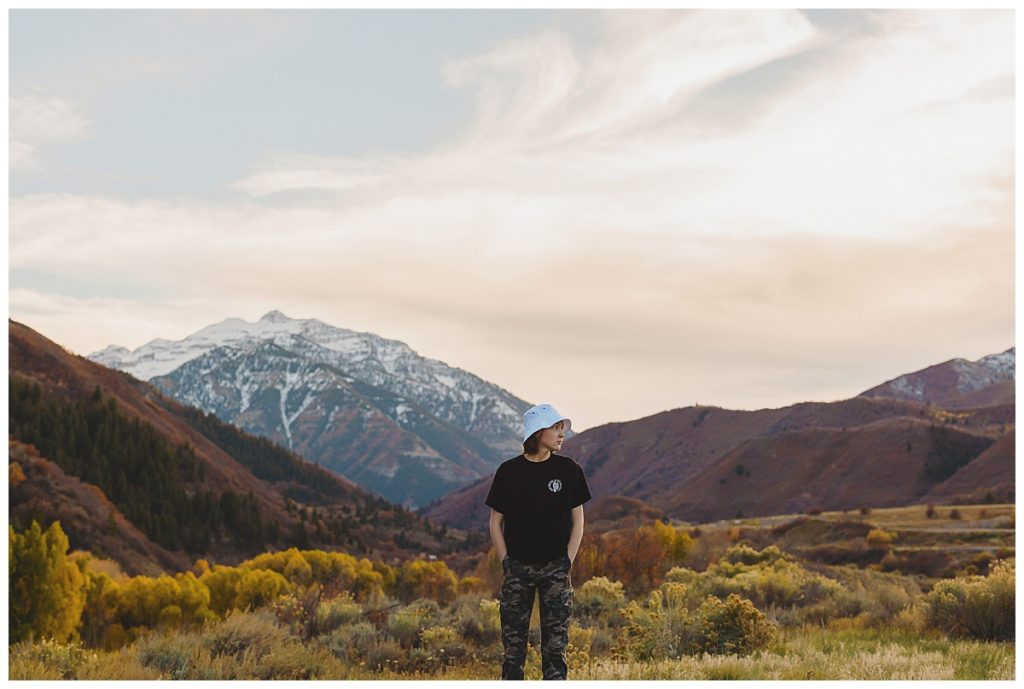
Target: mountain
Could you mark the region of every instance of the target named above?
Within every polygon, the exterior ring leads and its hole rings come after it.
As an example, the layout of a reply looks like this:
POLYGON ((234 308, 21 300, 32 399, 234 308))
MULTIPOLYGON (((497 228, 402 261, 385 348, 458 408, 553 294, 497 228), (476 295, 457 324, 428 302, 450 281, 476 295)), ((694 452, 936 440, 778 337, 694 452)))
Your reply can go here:
MULTIPOLYGON (((1013 494, 1012 437, 1015 415, 1012 393, 1003 403, 1005 386, 1013 387, 1013 350, 981 360, 998 363, 1004 373, 990 375, 988 384, 947 396, 957 400, 990 398, 978 408, 945 408, 876 393, 828 403, 806 402, 775 409, 746 411, 700 406, 671 410, 640 419, 592 428, 565 442, 562 452, 582 464, 594 498, 620 496, 635 499, 673 518, 700 521, 802 511, 813 508, 836 509, 909 504, 927 499, 946 501, 957 495, 992 491, 995 496, 1013 494)), ((461 528, 478 528, 487 521, 486 495, 491 479, 487 477, 447 496, 420 511, 436 521, 461 528)))
POLYGON ((955 501, 970 502, 1014 502, 1015 496, 1015 431, 1010 431, 1001 437, 986 450, 970 462, 957 470, 951 477, 934 487, 920 500, 924 502, 931 501, 942 503, 955 501))
POLYGON ((959 357, 912 373, 902 375, 859 394, 865 397, 887 397, 926 403, 948 409, 963 409, 1013 403, 1015 391, 1015 348, 1012 347, 1001 353, 989 355, 972 362, 959 357))
POLYGON ((165 397, 152 385, 74 355, 23 324, 9 320, 9 426, 10 516, 12 525, 21 530, 33 519, 45 522, 60 519, 73 548, 89 550, 118 561, 127 573, 170 571, 199 558, 230 565, 267 550, 292 546, 319 547, 390 559, 410 557, 423 552, 448 552, 457 541, 457 534, 441 535, 430 523, 263 438, 250 436, 210 415, 165 397))
POLYGON ((92 361, 144 378, 175 399, 213 414, 247 432, 270 439, 396 503, 414 508, 494 471, 497 464, 521 450, 520 419, 530 404, 466 371, 418 355, 404 343, 332 326, 315 319, 293 319, 273 310, 253 324, 235 317, 202 329, 180 341, 154 340, 133 351, 113 345, 88 356, 92 361))
POLYGON ((813 508, 832 510, 857 509, 861 507, 892 507, 915 503, 934 486, 986 450, 994 441, 990 438, 930 421, 897 416, 848 429, 814 428, 749 439, 725 453, 672 495, 660 497, 657 504, 665 505, 668 512, 696 521, 784 513, 801 513, 813 508))

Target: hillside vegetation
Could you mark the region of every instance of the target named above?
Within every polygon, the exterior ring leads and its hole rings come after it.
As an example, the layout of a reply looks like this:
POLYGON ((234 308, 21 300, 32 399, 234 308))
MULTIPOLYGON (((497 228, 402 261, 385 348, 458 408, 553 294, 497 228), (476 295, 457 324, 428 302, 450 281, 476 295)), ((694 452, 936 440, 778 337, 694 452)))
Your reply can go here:
MULTIPOLYGON (((798 545, 820 547, 890 535, 889 548, 916 532, 919 546, 939 551, 964 545, 948 535, 1008 531, 1012 543, 1013 507, 1009 505, 961 507, 967 513, 952 518, 943 510, 929 517, 927 506, 868 511, 862 522, 844 514, 784 515, 744 523, 669 525, 659 521, 606 535, 600 549, 580 549, 572 574, 576 589, 570 634, 570 679, 1012 679, 1015 627, 1013 622, 1015 563, 1011 548, 989 544, 988 556, 936 577, 882 563, 829 565, 791 552, 798 545), (924 547, 920 529, 933 528, 939 537, 924 547)), ((396 567, 345 553, 297 549, 266 553, 231 567, 199 561, 189 571, 160 577, 128 577, 115 564, 80 552, 67 553, 67 541, 56 523, 43 530, 37 523, 20 534, 12 529, 10 675, 12 679, 372 679, 372 678, 496 678, 501 660, 498 602, 494 598, 501 564, 486 557, 476 571, 460 577, 441 561, 407 560, 396 567)), ((540 678, 538 611, 534 611, 526 677, 540 678)))

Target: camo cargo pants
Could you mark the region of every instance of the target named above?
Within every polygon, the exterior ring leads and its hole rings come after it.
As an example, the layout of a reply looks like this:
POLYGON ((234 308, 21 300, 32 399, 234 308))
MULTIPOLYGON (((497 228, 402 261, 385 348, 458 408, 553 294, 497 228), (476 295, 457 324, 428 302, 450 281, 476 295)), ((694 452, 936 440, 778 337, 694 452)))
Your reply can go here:
POLYGON ((500 608, 501 633, 504 650, 502 680, 523 679, 527 648, 528 629, 535 595, 539 594, 540 606, 542 670, 544 680, 567 680, 567 669, 565 652, 568 641, 568 628, 572 609, 573 591, 570 579, 571 561, 567 555, 544 564, 529 564, 509 559, 500 593, 500 608))

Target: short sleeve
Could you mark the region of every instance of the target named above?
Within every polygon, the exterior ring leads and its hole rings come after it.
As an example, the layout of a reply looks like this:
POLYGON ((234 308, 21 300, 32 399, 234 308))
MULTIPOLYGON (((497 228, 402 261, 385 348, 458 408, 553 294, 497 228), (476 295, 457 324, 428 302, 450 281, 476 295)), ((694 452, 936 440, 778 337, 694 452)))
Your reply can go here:
POLYGON ((588 501, 592 498, 582 467, 576 464, 577 478, 575 482, 573 495, 572 506, 574 508, 588 501))
POLYGON ((500 466, 492 480, 489 492, 485 501, 485 504, 501 514, 506 514, 508 509, 507 486, 507 481, 500 466))

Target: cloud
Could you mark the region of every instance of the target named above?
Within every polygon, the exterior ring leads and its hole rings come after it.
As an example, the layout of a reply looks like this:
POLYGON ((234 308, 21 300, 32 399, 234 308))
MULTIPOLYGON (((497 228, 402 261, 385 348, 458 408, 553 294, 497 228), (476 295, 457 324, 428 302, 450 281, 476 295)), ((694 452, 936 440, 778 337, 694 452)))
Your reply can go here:
MULTIPOLYGON (((94 209, 75 199, 48 220, 52 245, 35 247, 41 254, 52 253, 49 270, 86 280, 111 275, 160 287, 168 299, 81 298, 16 288, 11 291, 11 315, 83 354, 113 343, 135 347, 155 337, 178 338, 231 315, 254 319, 273 308, 405 341, 421 353, 469 370, 534 401, 556 395, 578 410, 580 428, 614 419, 626 419, 698 401, 743 409, 851 395, 896 375, 956 356, 980 356, 1013 344, 1013 289, 1011 240, 1003 230, 966 228, 931 235, 923 241, 782 236, 751 242, 739 237, 669 235, 641 242, 625 234, 609 234, 567 249, 540 251, 531 243, 527 257, 508 251, 485 251, 470 231, 460 241, 433 240, 429 232, 345 237, 329 230, 330 216, 204 210, 93 199, 94 209), (83 216, 105 228, 102 234, 81 233, 83 216), (132 233, 159 224, 162 232, 132 233)), ((21 236, 11 255, 29 255, 21 236)), ((24 225, 24 204, 17 202, 15 223, 24 225)))
MULTIPOLYGON (((499 46, 482 55, 449 62, 442 73, 449 84, 476 94, 476 115, 463 138, 422 156, 339 158, 278 156, 235 184, 255 198, 304 189, 333 190, 365 204, 411 199, 475 198, 477 205, 539 201, 561 216, 551 222, 566 234, 596 207, 602 219, 640 233, 647 230, 753 234, 795 232, 856 236, 924 233, 939 223, 996 218, 1012 185, 1013 34, 1006 12, 880 12, 880 32, 840 41, 814 28, 800 12, 710 12, 606 13, 602 43, 580 47, 564 34, 549 29, 499 46), (757 98, 730 84, 734 78, 762 72, 768 85, 757 98), (744 118, 729 117, 716 122, 715 112, 745 109, 744 118)), ((480 215, 505 214, 497 205, 480 209, 480 215)))
POLYGON ((88 135, 89 120, 76 106, 58 97, 45 97, 34 95, 25 95, 12 98, 10 102, 10 164, 16 169, 35 167, 41 163, 38 157, 38 149, 49 145, 76 140, 88 135))
POLYGON ((475 148, 514 144, 533 150, 585 140, 608 142, 622 135, 630 136, 673 115, 684 101, 712 84, 810 47, 820 38, 805 17, 796 11, 604 12, 606 36, 600 45, 578 50, 566 36, 550 31, 499 46, 488 54, 448 63, 444 73, 449 84, 476 90, 478 122, 470 142, 475 148))
POLYGON ((35 195, 11 200, 11 270, 43 269, 81 281, 98 274, 156 286, 169 300, 80 298, 11 286, 11 311, 56 340, 86 352, 113 343, 135 347, 153 337, 179 337, 230 315, 255 319, 271 309, 404 340, 424 354, 466 368, 533 401, 565 399, 581 428, 699 401, 744 409, 852 395, 893 376, 955 356, 982 356, 1013 344, 1013 25, 1008 12, 880 12, 872 17, 878 30, 840 38, 810 24, 799 12, 713 12, 605 13, 589 44, 550 28, 449 63, 439 77, 475 96, 475 114, 459 137, 421 155, 348 157, 274 156, 235 184, 247 197, 217 204, 191 199, 125 201, 105 196, 35 195))

